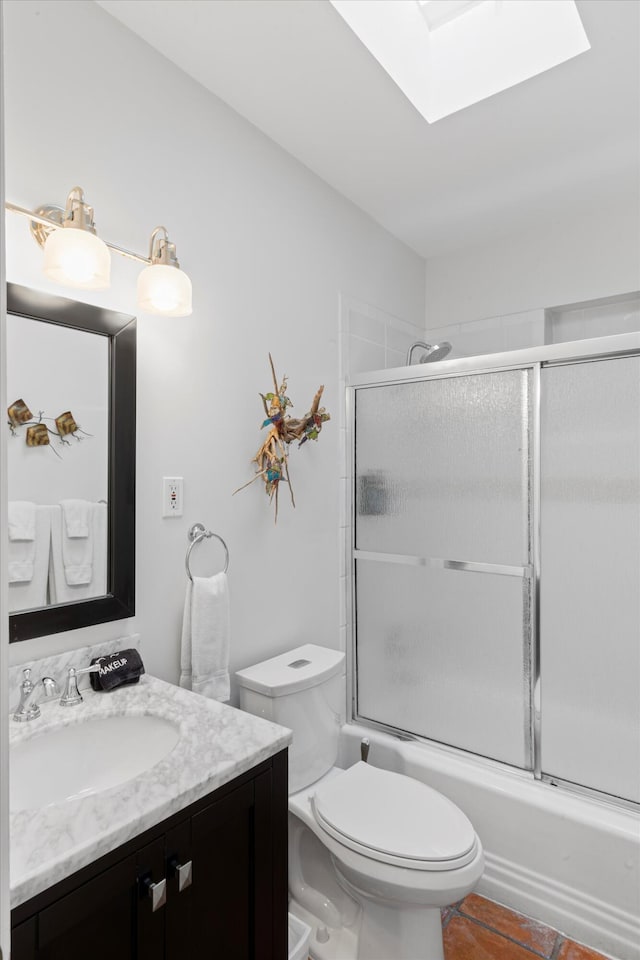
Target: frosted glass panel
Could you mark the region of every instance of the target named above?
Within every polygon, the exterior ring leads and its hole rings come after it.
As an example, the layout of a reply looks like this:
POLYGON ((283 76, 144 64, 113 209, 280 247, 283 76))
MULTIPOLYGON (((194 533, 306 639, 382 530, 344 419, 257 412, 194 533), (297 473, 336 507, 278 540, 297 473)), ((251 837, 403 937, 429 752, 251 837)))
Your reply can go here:
POLYGON ((521 767, 527 766, 525 742, 525 712, 529 703, 523 620, 528 619, 528 582, 515 577, 452 571, 366 560, 357 560, 357 650, 358 715, 521 767))
POLYGON ((528 371, 508 371, 361 389, 356 392, 356 545, 359 550, 409 555, 518 565, 528 562, 527 464, 528 371))
POLYGON ((542 370, 542 514, 541 569, 542 761, 545 773, 640 802, 640 357, 630 357, 542 370))

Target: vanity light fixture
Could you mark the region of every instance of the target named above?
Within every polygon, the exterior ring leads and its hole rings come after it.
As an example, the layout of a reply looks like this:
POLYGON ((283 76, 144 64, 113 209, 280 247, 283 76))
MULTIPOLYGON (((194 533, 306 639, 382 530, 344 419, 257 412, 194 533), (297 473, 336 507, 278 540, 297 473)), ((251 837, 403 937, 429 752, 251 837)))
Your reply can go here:
POLYGON ((158 227, 152 232, 149 256, 145 257, 110 242, 101 240, 96 234, 92 207, 86 203, 82 188, 76 186, 69 192, 64 210, 56 205, 43 205, 33 212, 10 202, 5 202, 5 209, 29 218, 32 235, 44 250, 44 272, 47 277, 63 285, 86 289, 106 289, 110 281, 110 250, 146 265, 138 280, 138 306, 141 311, 172 317, 189 316, 192 312, 192 287, 190 279, 180 268, 176 255, 176 247, 169 240, 166 228, 158 227))
POLYGON ((93 208, 85 202, 83 190, 75 186, 68 194, 64 211, 50 206, 42 208, 38 211, 56 222, 61 229, 46 231, 41 224, 37 225, 37 242, 44 233, 44 260, 43 271, 48 278, 65 285, 86 289, 107 289, 110 282, 110 255, 106 244, 97 236, 93 216, 93 208))
POLYGON ((151 235, 149 256, 150 264, 139 274, 137 286, 139 309, 145 312, 175 317, 189 316, 192 312, 192 285, 188 276, 181 270, 176 255, 176 245, 170 242, 166 228, 161 226, 155 228, 151 235))

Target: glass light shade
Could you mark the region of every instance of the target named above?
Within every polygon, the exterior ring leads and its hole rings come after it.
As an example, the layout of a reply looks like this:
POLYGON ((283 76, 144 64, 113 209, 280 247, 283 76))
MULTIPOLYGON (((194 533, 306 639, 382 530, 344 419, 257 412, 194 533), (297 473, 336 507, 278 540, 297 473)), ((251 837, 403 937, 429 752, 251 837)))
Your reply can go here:
POLYGON ((89 231, 73 227, 55 229, 47 238, 44 248, 44 272, 47 277, 61 284, 86 289, 106 289, 110 283, 110 253, 105 243, 89 231))
POLYGON ((192 285, 188 276, 179 268, 171 265, 156 263, 150 265, 143 269, 138 278, 137 290, 138 298, 138 306, 140 310, 148 313, 174 317, 180 317, 189 316, 192 312, 192 285))

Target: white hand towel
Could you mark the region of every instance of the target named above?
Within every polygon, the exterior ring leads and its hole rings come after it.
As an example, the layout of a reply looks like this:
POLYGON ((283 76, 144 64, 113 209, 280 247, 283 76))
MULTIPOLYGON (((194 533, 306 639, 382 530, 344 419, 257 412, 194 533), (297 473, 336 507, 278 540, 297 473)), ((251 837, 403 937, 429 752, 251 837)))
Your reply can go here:
POLYGON ((90 523, 92 506, 87 500, 67 499, 60 502, 63 520, 61 535, 62 551, 62 558, 66 583, 70 586, 91 584, 93 573, 93 540, 90 523))
POLYGON ((61 505, 52 505, 51 510, 51 562, 52 572, 50 590, 52 604, 85 599, 92 580, 93 546, 93 538, 67 538, 61 505))
POLYGON ((180 685, 210 698, 225 701, 229 699, 230 693, 229 672, 230 616, 227 574, 220 573, 209 578, 195 577, 187 583, 182 633, 180 685))
POLYGON ((62 533, 62 557, 66 582, 70 586, 90 584, 93 576, 93 538, 89 536, 85 537, 68 538, 63 528, 62 533))
POLYGON ((60 502, 62 509, 65 527, 66 538, 88 538, 90 534, 90 527, 91 509, 92 505, 89 501, 78 499, 65 499, 60 502))
POLYGON ((36 504, 29 501, 9 501, 8 506, 8 532, 10 541, 34 541, 36 534, 36 504))
POLYGON ((8 506, 8 529, 9 539, 8 562, 8 577, 9 583, 26 583, 31 581, 33 577, 36 552, 36 503, 25 501, 9 501, 8 506))
POLYGON ((47 604, 47 588, 51 535, 50 534, 50 507, 38 505, 35 512, 35 541, 10 541, 8 550, 9 582, 8 611, 12 612, 43 607, 47 604), (15 552, 19 549, 26 547, 34 550, 33 558, 27 562, 30 564, 30 577, 23 576, 26 571, 20 564, 24 563, 15 552))

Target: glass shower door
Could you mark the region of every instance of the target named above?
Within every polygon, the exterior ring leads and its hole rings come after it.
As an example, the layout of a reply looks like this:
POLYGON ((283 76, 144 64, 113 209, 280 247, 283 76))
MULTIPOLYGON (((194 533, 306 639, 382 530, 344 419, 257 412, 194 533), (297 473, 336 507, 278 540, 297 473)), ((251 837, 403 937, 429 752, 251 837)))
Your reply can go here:
POLYGON ((356 389, 355 548, 356 604, 357 708, 358 716, 522 767, 531 767, 530 716, 531 685, 530 674, 530 370, 524 369, 367 387, 356 389))
POLYGON ((541 594, 540 617, 542 729, 541 734, 542 769, 545 774, 640 803, 640 357, 634 356, 546 368, 542 370, 541 450, 541 594))

